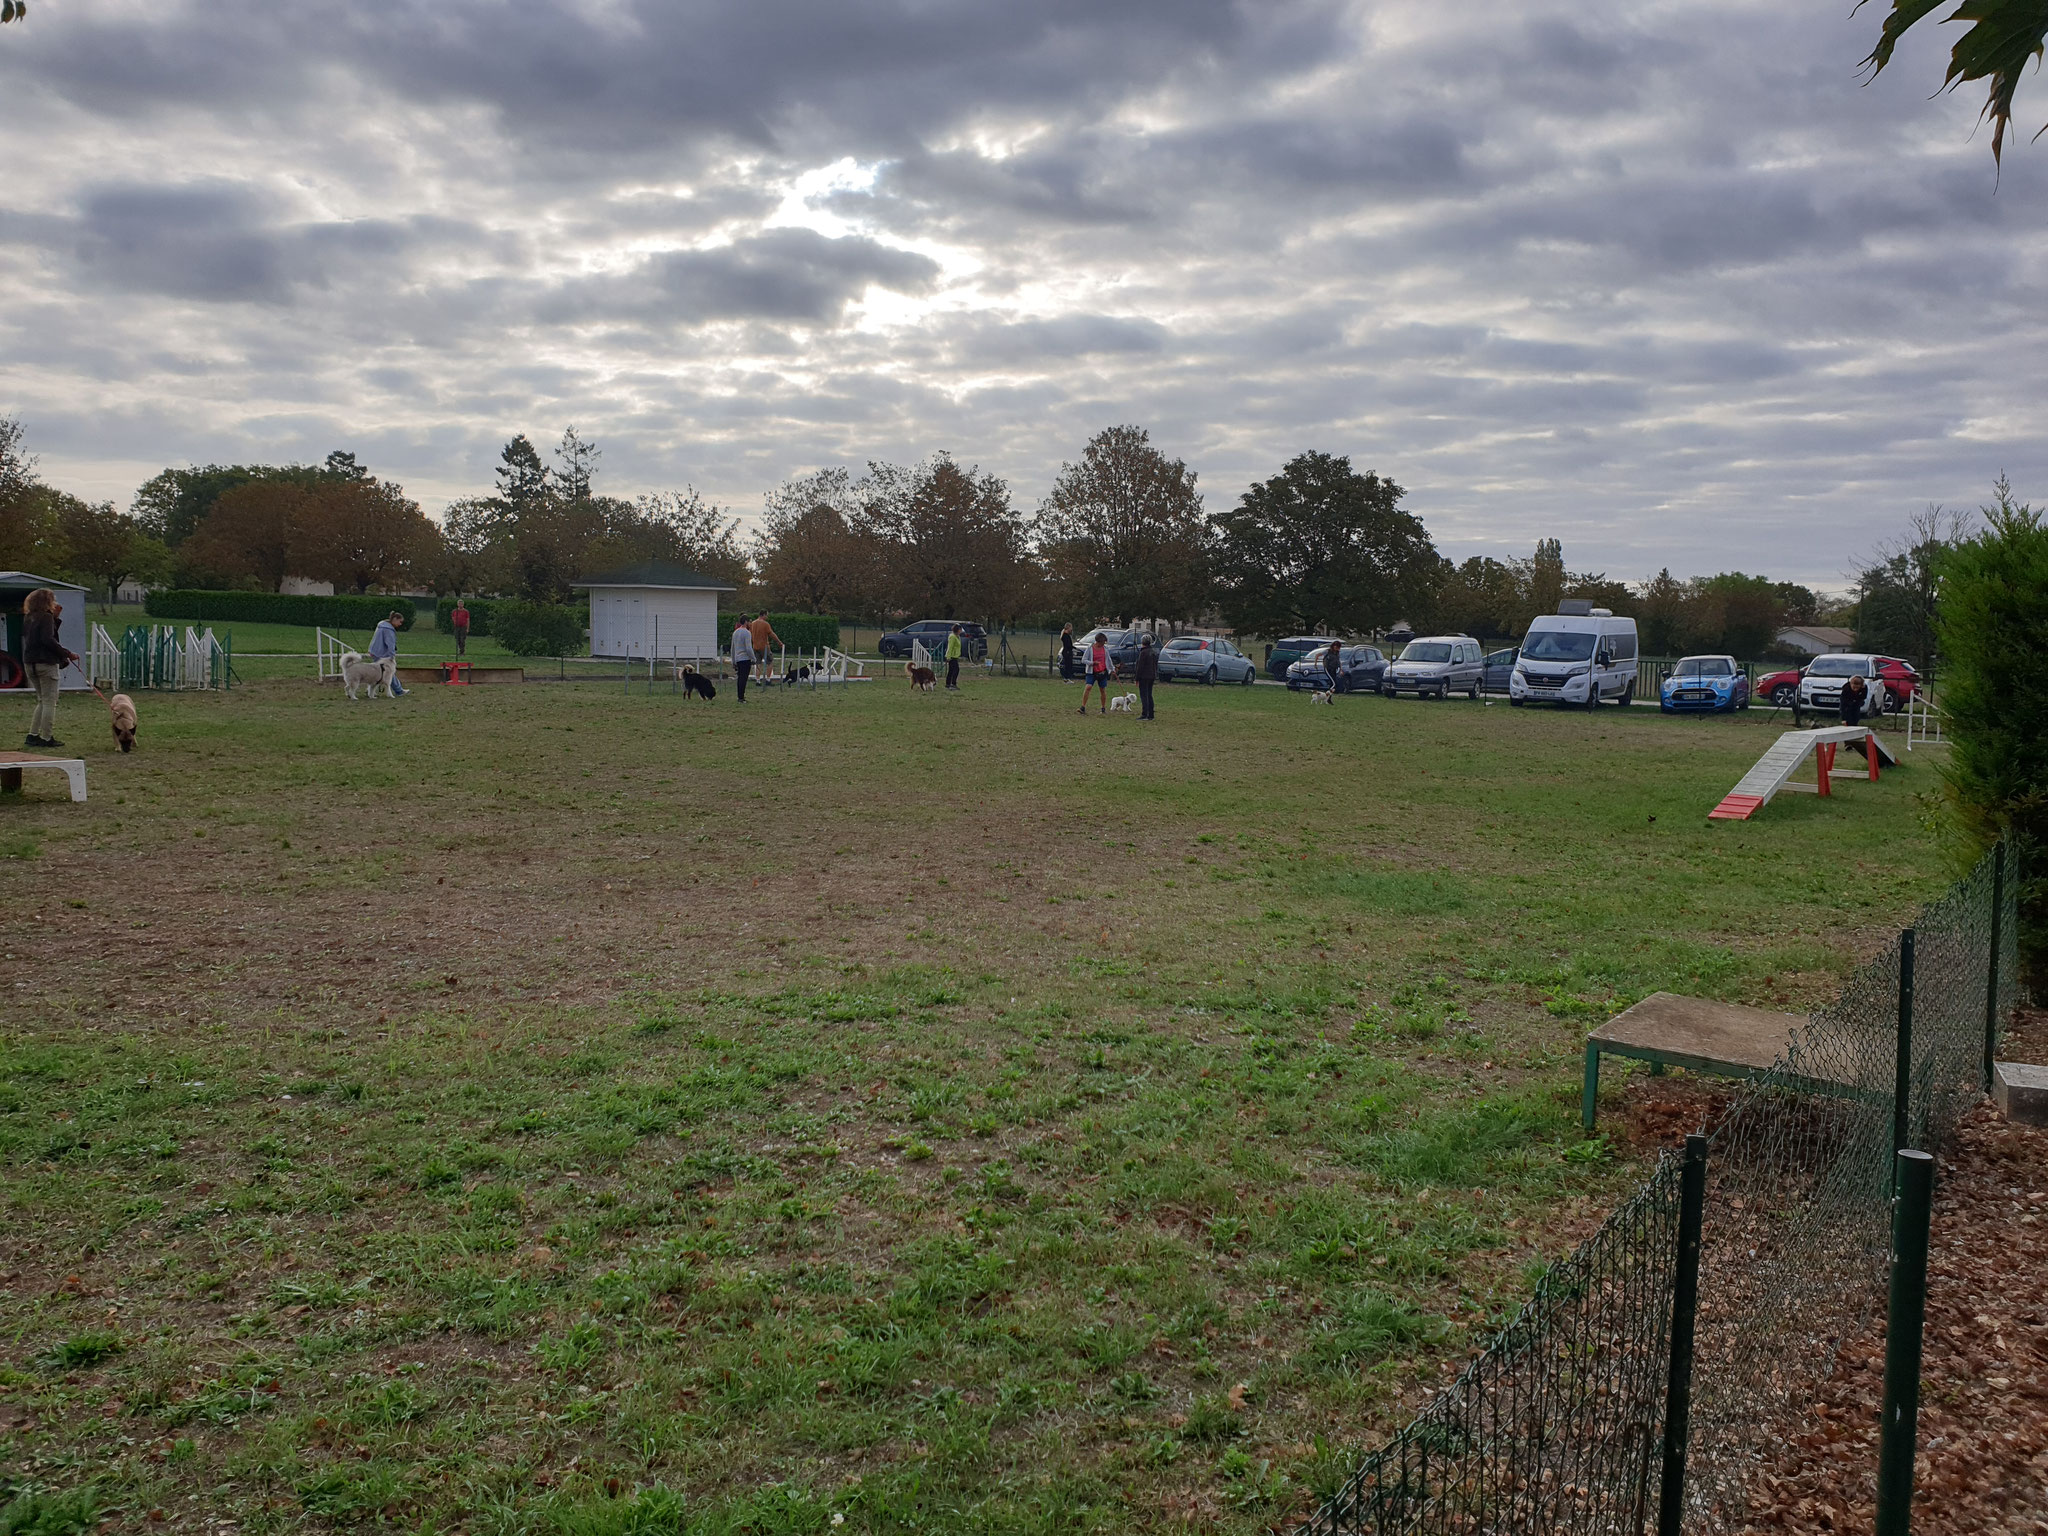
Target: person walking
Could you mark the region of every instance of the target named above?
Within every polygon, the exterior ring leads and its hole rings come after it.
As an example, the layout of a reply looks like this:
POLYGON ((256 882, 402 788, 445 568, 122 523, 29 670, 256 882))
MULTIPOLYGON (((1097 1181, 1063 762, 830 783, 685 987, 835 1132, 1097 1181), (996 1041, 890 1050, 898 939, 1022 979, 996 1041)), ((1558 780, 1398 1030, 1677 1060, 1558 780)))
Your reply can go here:
POLYGON ((1327 689, 1333 695, 1336 691, 1340 675, 1341 655, 1339 644, 1334 641, 1325 647, 1322 659, 1327 676, 1327 689))
POLYGON ((470 629, 471 615, 459 596, 456 605, 451 614, 451 625, 459 657, 466 655, 466 644, 470 629))
POLYGON ((780 646, 783 642, 770 623, 766 611, 758 612, 749 628, 753 659, 762 665, 764 679, 772 677, 771 646, 780 646))
POLYGON ((736 626, 731 637, 730 650, 736 678, 736 688, 738 701, 743 704, 746 700, 746 691, 755 656, 751 626, 743 619, 736 626))
POLYGON ((1063 681, 1070 681, 1075 674, 1075 646, 1071 622, 1064 626, 1060 636, 1060 674, 1063 681))
POLYGON ((62 669, 80 658, 59 642, 61 610, 51 589, 39 587, 25 599, 21 657, 35 698, 30 729, 23 742, 27 749, 55 749, 64 745, 53 735, 62 669))
POLYGON ((1101 714, 1107 715, 1111 674, 1106 638, 1099 632, 1089 648, 1088 663, 1088 678, 1079 712, 1085 715, 1090 688, 1099 689, 1101 714))
POLYGON ((1154 686, 1158 677, 1158 659, 1151 636, 1147 634, 1141 637, 1135 668, 1135 675, 1141 703, 1141 719, 1150 721, 1154 718, 1154 686))
POLYGON ((957 691, 960 666, 963 649, 963 627, 955 623, 946 641, 945 656, 947 666, 945 687, 950 691, 957 691))
POLYGON ((1852 676, 1845 681, 1839 696, 1840 719, 1844 726, 1853 726, 1860 724, 1868 694, 1868 686, 1863 676, 1852 676))
POLYGON ((393 696, 403 696, 409 692, 399 682, 397 676, 397 630, 404 622, 404 614, 394 610, 377 626, 369 648, 369 659, 391 662, 391 674, 387 690, 393 696))

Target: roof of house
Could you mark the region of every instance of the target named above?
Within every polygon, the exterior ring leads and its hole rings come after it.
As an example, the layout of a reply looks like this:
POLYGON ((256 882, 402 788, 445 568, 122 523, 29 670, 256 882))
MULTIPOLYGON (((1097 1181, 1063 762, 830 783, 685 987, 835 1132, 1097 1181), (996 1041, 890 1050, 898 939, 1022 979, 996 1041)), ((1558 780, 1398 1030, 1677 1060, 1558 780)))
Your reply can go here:
POLYGON ((672 563, 663 561, 643 561, 610 571, 581 578, 570 584, 577 588, 616 587, 643 587, 724 591, 737 590, 733 586, 685 569, 672 563))
POLYGON ((1780 634, 1803 635, 1825 644, 1848 646, 1854 643, 1854 632, 1844 628, 1818 625, 1787 626, 1780 634))

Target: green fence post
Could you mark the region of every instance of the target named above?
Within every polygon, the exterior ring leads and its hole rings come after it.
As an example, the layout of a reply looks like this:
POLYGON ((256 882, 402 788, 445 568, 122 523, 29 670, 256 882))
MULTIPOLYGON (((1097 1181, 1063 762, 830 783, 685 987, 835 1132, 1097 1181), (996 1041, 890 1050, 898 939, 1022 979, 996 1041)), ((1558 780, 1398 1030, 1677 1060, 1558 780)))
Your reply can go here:
POLYGON ((1991 908, 1992 925, 1989 947, 1983 1059, 1983 1089, 1987 1094, 1993 1091, 1996 1054, 1999 1042, 2000 1023, 1998 1007, 2006 866, 2006 844, 2002 840, 1993 851, 1993 894, 1991 908))
POLYGON ((1895 1176, 1898 1195, 1895 1210, 1887 1327, 1887 1341, 1875 1536, 1909 1536, 1917 1444, 1917 1424, 1934 1159, 1927 1153, 1906 1148, 1897 1154, 1895 1176))
POLYGON ((1676 1270, 1674 1278, 1658 1527, 1658 1536, 1681 1536, 1684 1485, 1689 1435, 1690 1404, 1707 1161, 1708 1138, 1696 1132, 1686 1137, 1682 1171, 1676 1270))
POLYGON ((1893 1125, 1893 1149, 1895 1153, 1904 1151, 1911 1143, 1910 1114, 1915 953, 1915 930, 1909 926, 1901 932, 1898 989, 1898 1008, 1893 1125))

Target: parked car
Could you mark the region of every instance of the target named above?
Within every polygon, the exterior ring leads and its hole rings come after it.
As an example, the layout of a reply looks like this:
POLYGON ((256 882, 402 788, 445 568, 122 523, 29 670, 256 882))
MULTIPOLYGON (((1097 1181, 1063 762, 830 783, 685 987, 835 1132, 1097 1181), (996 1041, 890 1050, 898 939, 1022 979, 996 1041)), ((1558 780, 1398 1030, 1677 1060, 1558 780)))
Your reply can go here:
POLYGON ((1332 636, 1292 636, 1276 641, 1266 663, 1266 671, 1273 679, 1284 681, 1289 667, 1313 651, 1332 643, 1342 643, 1332 636))
POLYGON ((1680 658, 1660 685, 1660 708, 1663 713, 1732 711, 1749 708, 1750 687, 1745 671, 1731 655, 1708 655, 1680 658))
POLYGON ((1518 647, 1510 647, 1487 654, 1482 660, 1483 671, 1482 687, 1485 692, 1505 693, 1509 691, 1510 680, 1520 652, 1518 647))
POLYGON ((1839 709, 1841 692, 1846 680, 1853 676, 1865 677, 1869 690, 1865 706, 1866 715, 1898 711, 1911 694, 1910 684, 1895 692, 1892 678, 1887 676, 1883 664, 1886 659, 1868 653, 1834 653, 1814 658, 1803 670, 1796 698, 1797 707, 1831 714, 1839 709))
MULTIPOLYGON (((1886 695, 1882 708, 1889 712, 1903 708, 1921 681, 1917 670, 1902 658, 1879 656, 1874 658, 1878 664, 1886 695)), ((1788 668, 1758 679, 1754 687, 1755 696, 1780 707, 1790 707, 1797 699, 1800 683, 1813 663, 1806 668, 1788 668)))
POLYGON ((1227 639, 1189 635, 1169 640, 1159 654, 1159 671, 1161 680, 1192 680, 1210 684, 1225 682, 1249 685, 1256 679, 1257 666, 1227 639))
POLYGON ((1592 607, 1582 599, 1563 599, 1558 614, 1535 616, 1521 642, 1520 655, 1510 679, 1510 704, 1518 707, 1535 700, 1593 708, 1610 697, 1625 705, 1633 702, 1638 666, 1638 635, 1635 620, 1592 607))
MULTIPOLYGON (((1364 645, 1338 647, 1338 669, 1334 692, 1379 692, 1388 664, 1384 654, 1376 647, 1364 645)), ((1320 691, 1330 687, 1326 645, 1288 667, 1285 681, 1289 689, 1320 691)))
POLYGON ((921 642, 935 659, 943 659, 947 640, 954 626, 958 624, 963 630, 963 658, 980 661, 987 655, 987 640, 983 626, 967 621, 945 620, 924 620, 906 626, 898 631, 882 635, 878 643, 879 655, 889 659, 909 658, 913 641, 921 642))
POLYGON ((1398 659, 1385 668, 1381 690, 1390 698, 1404 692, 1444 699, 1454 690, 1478 699, 1483 678, 1483 660, 1479 642, 1464 634, 1419 638, 1408 643, 1398 659))

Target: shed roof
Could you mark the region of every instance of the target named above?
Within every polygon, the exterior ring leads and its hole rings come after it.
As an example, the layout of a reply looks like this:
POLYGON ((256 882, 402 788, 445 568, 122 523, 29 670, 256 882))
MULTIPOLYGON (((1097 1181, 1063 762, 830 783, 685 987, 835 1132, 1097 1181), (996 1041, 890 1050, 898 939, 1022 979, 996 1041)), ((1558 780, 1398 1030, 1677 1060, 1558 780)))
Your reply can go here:
POLYGON ((45 577, 21 571, 0 571, 0 592, 28 592, 45 587, 55 590, 84 591, 84 587, 77 583, 65 580, 45 577))
POLYGON ((697 590, 734 591, 735 587, 665 561, 646 561, 632 564, 611 571, 580 578, 570 584, 576 588, 619 587, 640 587, 697 590))
POLYGON ((1853 644, 1855 636, 1851 630, 1839 627, 1820 625, 1788 626, 1780 635, 1802 635, 1827 644, 1845 646, 1853 644))

